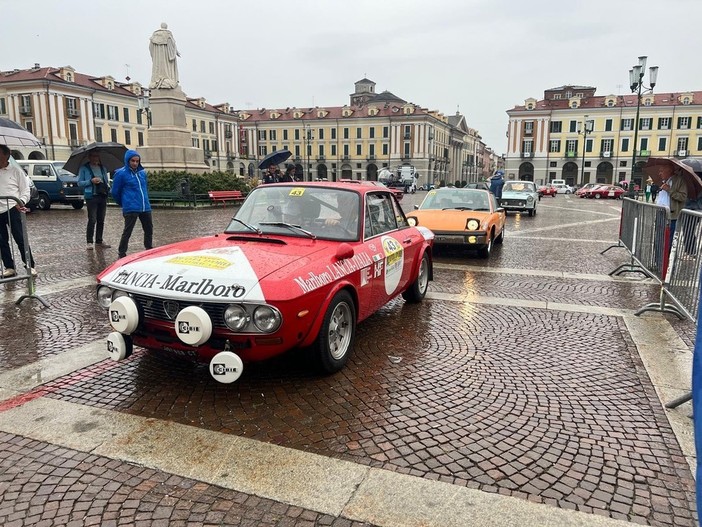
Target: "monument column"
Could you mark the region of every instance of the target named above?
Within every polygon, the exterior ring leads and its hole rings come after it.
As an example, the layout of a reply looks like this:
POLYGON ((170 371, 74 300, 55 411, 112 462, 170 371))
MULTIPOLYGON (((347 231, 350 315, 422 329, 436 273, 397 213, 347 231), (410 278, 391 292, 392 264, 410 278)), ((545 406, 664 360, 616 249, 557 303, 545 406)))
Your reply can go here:
POLYGON ((144 167, 153 170, 186 170, 192 172, 203 172, 210 169, 205 163, 203 151, 192 146, 191 133, 188 128, 185 115, 186 97, 179 84, 177 65, 177 59, 180 55, 171 32, 167 28, 167 24, 162 23, 160 29, 155 31, 150 40, 150 51, 153 63, 151 81, 149 85, 150 93, 149 101, 151 116, 151 125, 147 133, 147 145, 139 149, 144 167))

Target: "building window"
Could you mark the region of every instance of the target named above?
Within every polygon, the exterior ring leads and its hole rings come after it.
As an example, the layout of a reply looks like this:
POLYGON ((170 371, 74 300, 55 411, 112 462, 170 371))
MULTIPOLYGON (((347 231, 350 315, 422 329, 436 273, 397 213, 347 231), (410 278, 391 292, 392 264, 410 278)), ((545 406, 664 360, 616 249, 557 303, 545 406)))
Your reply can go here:
POLYGON ((387 156, 388 154, 389 148, 387 143, 384 143, 382 146, 382 150, 383 156, 387 156))
POLYGON ((388 126, 384 126, 383 129, 383 138, 389 138, 389 128, 388 126))
POLYGON ((115 129, 110 129, 111 141, 113 142, 117 142, 117 130, 115 129))
POLYGON ((640 151, 648 150, 648 138, 641 138, 640 143, 640 151))
POLYGON ((129 108, 125 108, 127 107, 123 108, 123 120, 125 123, 129 123, 130 121, 129 108))
POLYGON ((324 130, 323 128, 319 128, 318 131, 318 138, 319 140, 323 140, 324 138, 324 130))
POLYGON ((361 156, 362 154, 362 146, 361 144, 357 144, 356 147, 356 154, 357 156, 361 156))
POLYGON ((7 114, 6 101, 6 99, 2 97, 0 97, 0 115, 4 115, 7 114))
POLYGON ((577 131, 577 126, 578 122, 575 120, 571 120, 569 126, 569 132, 574 133, 577 131))
POLYGON ((125 130, 125 145, 131 145, 132 141, 131 140, 131 133, 129 130, 125 130))
POLYGON ((289 130, 285 129, 283 131, 283 141, 287 141, 288 139, 288 131, 289 130))
POLYGON ((628 118, 630 119, 622 119, 621 124, 621 128, 619 128, 623 131, 629 131, 633 130, 633 119, 628 118))
POLYGON ((344 144, 343 147, 343 153, 344 157, 349 157, 349 146, 348 144, 344 144))
POLYGON ((107 112, 108 120, 112 120, 117 121, 119 113, 118 112, 118 107, 115 105, 108 105, 107 108, 107 112))
POLYGON ((318 149, 319 157, 322 158, 323 158, 325 154, 324 151, 324 145, 320 144, 319 146, 318 144, 318 149))
POLYGON ((192 121, 192 131, 195 132, 197 131, 197 122, 194 118, 192 121))
POLYGON ((629 150, 629 138, 622 138, 621 147, 621 151, 624 152, 628 152, 629 150))
MULTIPOLYGON (((555 161, 550 161, 549 163, 549 167, 553 167, 553 168, 557 167, 557 162, 555 161)), ((555 173, 551 173, 554 175, 555 177, 555 173)))
POLYGON ((592 152, 593 148, 593 140, 591 139, 587 139, 585 142, 585 151, 588 152, 592 152))
POLYGON ((349 128, 345 127, 343 130, 343 139, 349 139, 349 128))
POLYGON ((404 146, 404 150, 403 154, 405 158, 409 158, 410 156, 410 144, 409 142, 405 142, 403 146, 404 146))
POLYGON ((362 127, 361 129, 360 127, 356 129, 356 137, 357 139, 361 139, 362 137, 362 127))
POLYGON ((639 121, 639 129, 642 130, 651 130, 652 124, 652 118, 641 118, 639 121))
POLYGON ((619 167, 626 167, 627 165, 627 161, 625 160, 621 160, 619 163, 619 167))
MULTIPOLYGON (((331 150, 331 156, 334 157, 337 155, 337 151, 335 143, 330 146, 331 150)), ((333 128, 332 131, 334 130, 333 128)))
POLYGON ((375 127, 370 127, 369 130, 369 136, 371 139, 375 138, 375 127))
POLYGON ((337 138, 337 130, 336 128, 332 128, 331 131, 331 139, 334 140, 337 138))
POLYGON ((259 148, 259 156, 261 157, 265 157, 267 154, 267 147, 264 145, 260 145, 259 148))
POLYGON ((105 105, 101 103, 93 103, 93 107, 94 117, 98 119, 105 119, 105 105))
POLYGON ((531 153, 533 150, 533 144, 532 140, 526 140, 522 142, 522 152, 527 153, 531 153))
POLYGON ((550 132, 553 133, 561 133, 562 131, 562 122, 560 121, 551 121, 550 124, 550 132))
POLYGON ((681 137, 677 139, 677 150, 681 150, 686 151, 688 150, 688 138, 686 137, 681 137))
POLYGON ((195 137, 192 138, 192 143, 193 147, 198 148, 200 143, 199 138, 195 137))
POLYGON ((97 142, 103 142, 103 138, 102 129, 101 127, 96 127, 95 130, 95 138, 97 142))
POLYGON ((141 125, 142 123, 142 110, 137 110, 136 115, 137 120, 137 124, 141 125))
MULTIPOLYGON (((271 130, 269 139, 272 141, 277 140, 277 130, 271 130)), ((275 151, 275 148, 273 148, 272 151, 275 151)))
POLYGON ((300 156, 300 145, 295 145, 294 149, 295 151, 295 155, 298 159, 300 156))
POLYGON ((613 140, 611 139, 602 139, 601 144, 601 152, 606 152, 611 153, 613 149, 613 140))
POLYGON ((369 147, 369 156, 372 157, 370 158, 375 157, 375 146, 374 144, 370 144, 369 147))
POLYGON ((215 123, 211 122, 209 122, 209 133, 212 135, 216 134, 215 133, 215 123))
POLYGON ((410 139, 411 133, 411 126, 409 125, 405 125, 404 128, 404 139, 410 139))
POLYGON ((661 151, 665 151, 667 146, 667 138, 663 137, 660 137, 658 143, 658 150, 661 151))
POLYGON ((613 120, 611 119, 606 119, 605 122, 605 131, 612 131, 613 127, 613 120))
POLYGON ((697 150, 702 150, 702 137, 698 137, 697 150))
POLYGON ((549 152, 554 153, 560 152, 561 148, 561 141, 559 140, 550 140, 549 145, 549 152))
POLYGON ((201 120, 200 123, 200 132, 202 133, 206 133, 206 124, 204 120, 201 120))
POLYGON ((662 117, 658 118, 658 129, 661 130, 669 130, 670 128, 670 118, 668 117, 662 117))
POLYGON ((144 133, 142 132, 138 132, 138 146, 144 146, 144 133))
POLYGON ((566 152, 569 153, 577 153, 578 144, 578 140, 570 139, 566 141, 566 152))
POLYGON ((295 129, 294 132, 294 139, 297 141, 301 140, 300 139, 300 129, 295 129))
POLYGON ((689 129, 690 127, 690 117, 679 117, 678 120, 678 124, 677 128, 680 129, 689 129))
POLYGON ((532 135, 533 133, 533 125, 534 125, 533 121, 526 121, 524 124, 524 133, 527 135, 532 135))

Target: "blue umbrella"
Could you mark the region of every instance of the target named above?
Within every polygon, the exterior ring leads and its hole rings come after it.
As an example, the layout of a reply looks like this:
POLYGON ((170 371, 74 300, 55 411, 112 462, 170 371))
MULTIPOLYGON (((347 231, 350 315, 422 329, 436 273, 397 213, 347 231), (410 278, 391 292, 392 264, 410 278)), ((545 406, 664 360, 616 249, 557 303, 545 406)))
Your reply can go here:
POLYGON ((286 149, 275 151, 269 154, 262 159, 258 166, 259 169, 265 169, 272 165, 278 165, 286 160, 292 156, 292 152, 286 149))

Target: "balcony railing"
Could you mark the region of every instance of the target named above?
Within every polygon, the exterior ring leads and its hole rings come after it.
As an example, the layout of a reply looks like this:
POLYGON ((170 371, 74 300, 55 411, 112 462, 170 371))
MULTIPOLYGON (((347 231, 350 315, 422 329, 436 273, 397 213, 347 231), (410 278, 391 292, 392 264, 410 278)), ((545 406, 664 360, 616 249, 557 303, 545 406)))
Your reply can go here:
POLYGON ((566 151, 565 156, 567 158, 576 158, 578 155, 577 151, 566 151))
POLYGON ((524 158, 529 158, 533 157, 533 152, 521 152, 521 157, 524 158))
POLYGON ((70 118, 76 118, 80 116, 80 111, 76 108, 68 108, 67 111, 67 116, 70 118))
POLYGON ((23 105, 25 106, 20 106, 19 111, 21 115, 31 115, 32 113, 32 109, 31 105, 23 105))
POLYGON ((601 151, 600 153, 600 157, 603 158, 611 158, 612 156, 612 155, 611 151, 601 151))
POLYGON ((224 134, 225 136, 225 138, 232 138, 232 131, 230 130, 225 130, 224 134))
POLYGON ((675 153, 676 157, 680 157, 683 158, 688 156, 688 150, 677 150, 675 153))
POLYGON ((649 157, 651 154, 650 150, 640 150, 638 154, 639 157, 649 157))
POLYGON ((325 161, 325 157, 324 155, 320 155, 316 158, 318 162, 322 162, 325 161))
POLYGON ((77 139, 70 139, 69 143, 72 148, 77 148, 80 144, 79 140, 77 139))
POLYGON ((210 158, 212 157, 212 153, 211 150, 205 149, 204 152, 204 157, 206 158, 210 158))

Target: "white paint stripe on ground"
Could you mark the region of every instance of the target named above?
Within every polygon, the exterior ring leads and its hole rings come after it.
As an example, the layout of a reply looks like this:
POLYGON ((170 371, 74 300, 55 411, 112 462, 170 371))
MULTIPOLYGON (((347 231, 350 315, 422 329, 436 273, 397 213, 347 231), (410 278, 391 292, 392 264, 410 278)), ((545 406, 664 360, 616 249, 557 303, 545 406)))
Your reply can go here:
POLYGON ((519 499, 401 474, 240 437, 169 422, 45 398, 41 398, 0 413, 0 429, 6 432, 121 461, 128 462, 327 514, 385 526, 463 527, 472 525, 485 527, 528 526, 561 527, 625 527, 628 523, 519 499))
POLYGON ((616 244, 618 240, 594 239, 572 238, 551 237, 541 236, 531 236, 527 235, 523 236, 513 236, 521 240, 536 240, 557 241, 561 241, 571 243, 586 243, 609 244, 616 244))
MULTIPOLYGON (((571 207, 565 207, 554 205, 549 205, 541 203, 537 206, 552 209, 557 209, 571 211, 576 211, 579 213, 585 213, 599 215, 605 215, 619 218, 620 214, 616 214, 606 212, 589 210, 587 209, 578 209, 571 207)), ((620 210, 615 207, 612 207, 616 210, 620 210)))
POLYGON ((432 267, 439 269, 455 270, 471 272, 528 276, 536 276, 560 278, 574 279, 579 280, 636 283, 651 284, 658 283, 654 280, 649 278, 642 279, 623 276, 614 276, 594 274, 532 269, 504 268, 495 268, 471 265, 451 264, 435 262, 432 267))
POLYGON ((613 216, 607 219, 591 220, 585 221, 583 222, 571 223, 535 228, 529 228, 514 232, 508 231, 508 236, 515 237, 537 232, 549 231, 572 227, 580 227, 584 225, 617 221, 619 221, 619 216, 613 216))
MULTIPOLYGON (((94 276, 89 276, 47 284, 37 284, 35 288, 35 294, 43 297, 47 295, 66 291, 83 287, 96 285, 96 280, 94 276)), ((0 298, 0 303, 5 303, 14 302, 27 293, 27 288, 23 281, 23 286, 10 290, 4 289, 0 298)))

